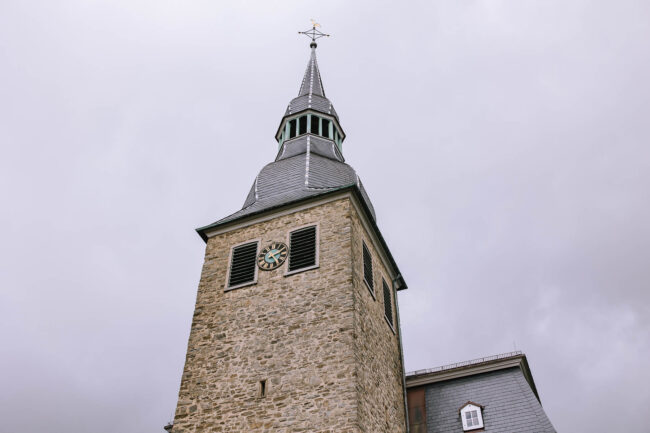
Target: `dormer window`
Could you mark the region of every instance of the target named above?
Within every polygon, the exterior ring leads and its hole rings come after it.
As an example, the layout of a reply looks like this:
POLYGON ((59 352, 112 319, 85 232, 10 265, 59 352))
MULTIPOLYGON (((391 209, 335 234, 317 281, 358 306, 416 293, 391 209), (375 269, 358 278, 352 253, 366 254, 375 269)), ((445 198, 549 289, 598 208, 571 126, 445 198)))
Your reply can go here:
POLYGON ((461 419, 464 431, 471 431, 484 428, 482 413, 483 406, 476 403, 471 402, 467 402, 464 406, 461 407, 460 412, 461 419))

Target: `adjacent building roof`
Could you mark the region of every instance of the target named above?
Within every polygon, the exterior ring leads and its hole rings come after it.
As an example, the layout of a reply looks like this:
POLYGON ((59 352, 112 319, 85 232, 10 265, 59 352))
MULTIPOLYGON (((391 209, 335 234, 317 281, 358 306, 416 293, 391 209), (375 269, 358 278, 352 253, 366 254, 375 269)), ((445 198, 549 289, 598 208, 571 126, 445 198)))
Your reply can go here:
POLYGON ((407 374, 406 381, 410 400, 416 401, 424 392, 424 403, 418 408, 409 400, 410 417, 418 424, 411 431, 431 433, 436 432, 447 433, 464 431, 458 410, 469 401, 481 406, 485 431, 509 433, 515 432, 556 432, 541 405, 525 355, 519 351, 407 374))

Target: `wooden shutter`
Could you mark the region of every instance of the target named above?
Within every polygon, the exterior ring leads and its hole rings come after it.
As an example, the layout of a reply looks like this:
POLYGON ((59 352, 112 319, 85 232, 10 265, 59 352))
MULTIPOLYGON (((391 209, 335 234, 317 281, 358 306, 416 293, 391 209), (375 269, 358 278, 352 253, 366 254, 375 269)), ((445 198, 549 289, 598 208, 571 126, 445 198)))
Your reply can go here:
POLYGON ((289 259, 289 272, 304 268, 311 267, 316 265, 316 255, 317 251, 316 238, 316 226, 311 226, 291 232, 290 236, 289 259))
POLYGON ((392 300, 392 296, 390 288, 384 279, 382 281, 383 289, 384 303, 385 315, 389 322, 391 326, 394 326, 393 321, 392 300))
POLYGON ((245 244, 233 248, 229 277, 229 287, 236 286, 255 281, 256 259, 258 243, 256 242, 245 244))
POLYGON ((373 271, 372 266, 372 257, 365 243, 363 243, 363 261, 364 279, 367 284, 372 292, 374 293, 373 271))

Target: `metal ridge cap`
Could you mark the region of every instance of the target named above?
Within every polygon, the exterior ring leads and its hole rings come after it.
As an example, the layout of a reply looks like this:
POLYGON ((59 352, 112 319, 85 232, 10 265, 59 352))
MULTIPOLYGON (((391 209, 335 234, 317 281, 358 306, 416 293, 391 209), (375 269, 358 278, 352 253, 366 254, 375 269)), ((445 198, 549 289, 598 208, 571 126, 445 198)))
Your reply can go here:
POLYGON ((406 373, 407 387, 411 387, 453 379, 507 368, 517 367, 521 368, 525 375, 531 373, 527 367, 525 354, 521 351, 517 351, 451 364, 429 369, 419 370, 406 373))
POLYGON ((412 376, 431 373, 464 367, 474 365, 476 365, 493 361, 516 357, 521 355, 525 356, 522 351, 515 351, 511 352, 507 352, 500 354, 454 363, 448 364, 427 369, 423 369, 410 372, 407 373, 408 376, 412 376))

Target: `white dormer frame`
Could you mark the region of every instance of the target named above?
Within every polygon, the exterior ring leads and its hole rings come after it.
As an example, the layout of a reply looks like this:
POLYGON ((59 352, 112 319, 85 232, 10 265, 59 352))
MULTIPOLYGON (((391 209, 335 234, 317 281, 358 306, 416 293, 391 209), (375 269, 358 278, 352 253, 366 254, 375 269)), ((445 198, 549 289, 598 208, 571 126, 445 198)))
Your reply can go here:
POLYGON ((459 410, 464 432, 465 431, 471 431, 484 428, 484 424, 483 420, 482 413, 483 406, 479 405, 479 404, 468 401, 459 410))

